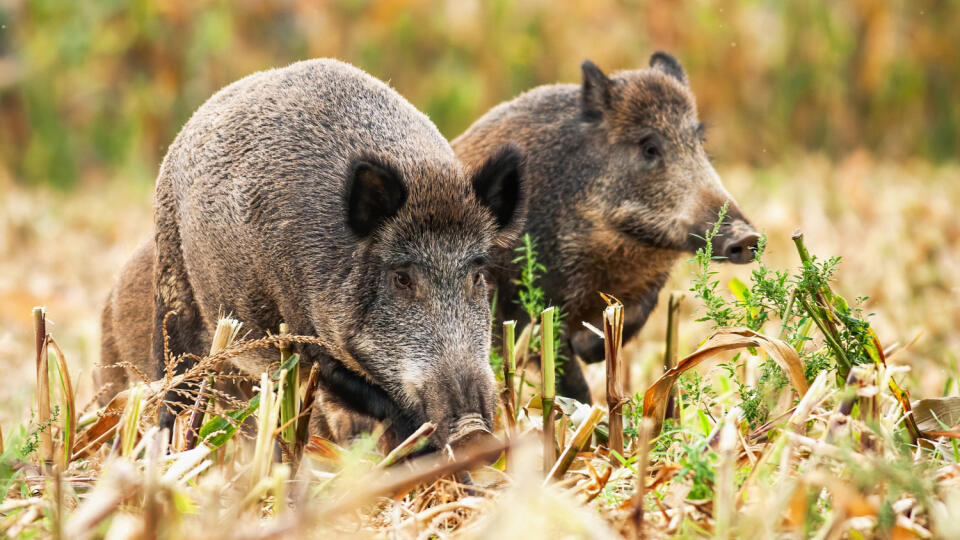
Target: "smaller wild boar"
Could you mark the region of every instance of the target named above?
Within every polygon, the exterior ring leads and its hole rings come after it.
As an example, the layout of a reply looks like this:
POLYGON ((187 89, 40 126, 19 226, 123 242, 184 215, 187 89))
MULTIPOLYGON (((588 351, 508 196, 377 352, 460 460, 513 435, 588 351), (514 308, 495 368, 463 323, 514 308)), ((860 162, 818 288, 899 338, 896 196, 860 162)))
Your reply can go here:
MULTIPOLYGON (((438 424, 432 443, 435 448, 492 428, 496 394, 488 359, 491 326, 485 269, 493 245, 510 245, 522 227, 525 202, 521 153, 508 144, 467 173, 433 124, 391 88, 354 67, 332 60, 313 60, 251 75, 221 90, 200 107, 173 142, 161 167, 155 194, 155 239, 140 249, 123 272, 105 308, 101 381, 123 380, 124 371, 109 367, 119 360, 148 361, 140 369, 156 378, 164 375, 163 317, 175 311, 167 326, 172 354, 205 354, 220 313, 233 313, 256 338, 286 322, 292 333, 321 336, 332 346, 297 345, 305 364, 319 364, 324 395, 346 409, 384 422, 394 438, 402 439, 427 420, 438 424), (116 329, 127 318, 138 322, 125 327, 142 335, 126 336, 116 329), (135 355, 152 341, 152 355, 135 355), (155 302, 145 307, 144 295, 155 302)), ((263 351, 235 359, 234 364, 255 376, 276 360, 276 351, 263 351)), ((167 407, 161 412, 161 425, 173 423, 167 407)), ((170 399, 175 410, 185 402, 178 394, 170 399)))
MULTIPOLYGON (((582 85, 560 84, 541 86, 493 108, 451 143, 456 153, 467 165, 483 163, 504 144, 513 143, 526 152, 530 201, 526 229, 538 241, 538 259, 548 269, 541 284, 549 301, 567 312, 567 327, 573 334, 566 353, 574 352, 588 363, 603 360, 603 341, 581 327, 584 320, 599 326, 603 303, 598 291, 614 295, 626 305, 624 340, 636 335, 657 303, 658 294, 678 257, 702 247, 704 233, 715 221, 724 202, 731 204, 713 252, 736 264, 749 262, 759 237, 723 185, 703 149, 704 127, 698 120, 696 102, 683 69, 674 57, 660 51, 651 56, 649 69, 621 71, 609 77, 589 60, 582 64, 582 85)), ((521 319, 524 313, 514 303, 519 268, 511 262, 515 254, 507 247, 497 253, 494 280, 499 291, 498 318, 521 319)), ((589 403, 590 394, 579 365, 574 360, 566 364, 558 392, 589 403)))

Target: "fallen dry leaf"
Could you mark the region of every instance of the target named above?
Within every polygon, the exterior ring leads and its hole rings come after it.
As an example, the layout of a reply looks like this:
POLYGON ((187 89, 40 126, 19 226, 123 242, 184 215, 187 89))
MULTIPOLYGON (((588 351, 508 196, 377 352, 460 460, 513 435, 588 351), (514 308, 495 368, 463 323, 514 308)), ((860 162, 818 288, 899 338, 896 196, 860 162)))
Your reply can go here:
POLYGON ((750 347, 762 348, 786 373, 791 384, 801 396, 806 393, 808 387, 803 371, 803 365, 796 351, 782 340, 765 336, 746 328, 738 327, 719 328, 697 351, 679 361, 676 366, 663 374, 644 394, 643 410, 644 416, 655 420, 654 434, 660 433, 670 392, 677 378, 683 373, 716 356, 719 352, 750 347))

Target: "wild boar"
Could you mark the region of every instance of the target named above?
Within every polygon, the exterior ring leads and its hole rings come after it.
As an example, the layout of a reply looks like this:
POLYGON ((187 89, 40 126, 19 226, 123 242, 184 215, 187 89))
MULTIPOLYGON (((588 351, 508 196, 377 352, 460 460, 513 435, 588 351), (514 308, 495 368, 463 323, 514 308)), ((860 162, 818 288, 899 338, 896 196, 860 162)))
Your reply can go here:
MULTIPOLYGON (((589 60, 582 63, 582 85, 560 84, 541 86, 493 108, 451 143, 459 158, 467 165, 480 164, 505 144, 516 144, 529 157, 525 171, 531 194, 525 231, 538 241, 538 259, 547 269, 541 285, 549 301, 565 310, 570 337, 566 355, 573 359, 573 352, 587 362, 603 360, 603 341, 581 327, 584 320, 599 326, 603 302, 598 292, 610 293, 626 304, 624 340, 632 338, 644 324, 677 258, 702 246, 704 233, 715 221, 724 202, 730 206, 713 253, 735 263, 750 262, 759 236, 724 186, 703 149, 704 127, 698 118, 696 102, 679 61, 660 51, 651 56, 649 69, 621 71, 609 77, 589 60)), ((493 280, 499 291, 498 318, 524 319, 522 311, 513 302, 519 270, 510 247, 496 253, 493 280)), ((590 394, 579 365, 574 360, 566 363, 558 392, 589 403, 590 394)))
MULTIPOLYGON (((174 311, 166 326, 173 355, 205 353, 220 313, 233 313, 256 338, 286 322, 292 333, 323 337, 331 346, 298 345, 304 363, 319 365, 324 392, 346 409, 384 422, 395 438, 403 438, 426 421, 437 423, 434 448, 492 428, 496 394, 488 360, 491 324, 486 269, 494 245, 511 245, 522 228, 526 193, 522 176, 523 155, 509 144, 466 171, 433 124, 391 88, 358 69, 333 59, 306 61, 249 76, 222 89, 198 109, 173 142, 161 166, 155 193, 155 239, 130 262, 104 311, 104 365, 129 357, 125 349, 147 341, 117 336, 113 325, 118 316, 152 317, 150 374, 164 376, 163 320, 174 311), (153 273, 149 286, 154 305, 145 308, 131 277, 149 266, 153 273)), ((277 358, 274 350, 235 359, 237 367, 256 376, 277 358)), ((173 411, 185 402, 180 393, 170 392, 173 411)), ((173 423, 169 406, 161 411, 161 425, 173 423)), ((100 373, 105 379, 122 378, 116 370, 100 373)))

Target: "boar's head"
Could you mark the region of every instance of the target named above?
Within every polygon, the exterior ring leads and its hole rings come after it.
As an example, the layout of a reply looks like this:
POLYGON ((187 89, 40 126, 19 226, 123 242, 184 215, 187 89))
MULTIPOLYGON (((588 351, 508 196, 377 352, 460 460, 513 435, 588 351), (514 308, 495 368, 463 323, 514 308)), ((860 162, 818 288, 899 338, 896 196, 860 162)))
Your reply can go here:
POLYGON ((694 251, 704 244, 703 233, 714 224, 724 203, 729 201, 729 208, 713 249, 714 254, 735 263, 745 263, 752 260, 759 236, 722 184, 703 147, 704 126, 698 119, 696 103, 684 71, 677 60, 662 51, 651 56, 649 69, 619 72, 607 77, 598 67, 588 60, 583 63, 582 110, 587 130, 593 131, 587 139, 593 148, 585 149, 598 158, 593 162, 602 164, 600 188, 592 196, 602 200, 593 202, 606 209, 607 214, 618 230, 650 246, 679 251, 694 251))
POLYGON ((393 165, 388 158, 371 155, 355 159, 349 174, 345 205, 347 225, 359 247, 355 260, 357 307, 350 320, 351 331, 343 344, 354 370, 363 373, 363 383, 339 389, 338 396, 350 406, 385 421, 389 434, 401 440, 427 420, 438 425, 430 446, 435 449, 491 436, 496 399, 494 379, 489 363, 491 319, 486 270, 492 246, 511 243, 522 230, 526 196, 522 175, 523 157, 517 149, 507 146, 470 174, 463 173, 459 165, 439 167, 434 163, 393 165))

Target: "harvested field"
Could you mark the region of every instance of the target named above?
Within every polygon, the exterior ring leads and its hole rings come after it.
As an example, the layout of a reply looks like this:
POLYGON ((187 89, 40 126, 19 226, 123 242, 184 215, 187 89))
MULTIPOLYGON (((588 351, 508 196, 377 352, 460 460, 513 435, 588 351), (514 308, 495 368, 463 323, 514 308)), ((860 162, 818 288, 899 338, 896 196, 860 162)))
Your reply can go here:
MULTIPOLYGON (((144 387, 127 401, 114 407, 118 442, 98 443, 92 434, 110 415, 80 420, 97 393, 89 376, 98 358, 99 308, 118 268, 150 229, 150 186, 113 184, 81 187, 67 195, 0 181, 0 365, 7 379, 0 387, 0 417, 5 451, 0 478, 8 489, 0 505, 0 530, 9 536, 251 538, 316 536, 427 537, 514 537, 526 534, 579 537, 711 537, 956 537, 960 507, 960 456, 956 444, 960 387, 956 365, 960 339, 960 237, 958 168, 917 162, 888 163, 858 152, 837 163, 814 155, 762 170, 718 166, 725 183, 769 241, 762 261, 767 268, 799 275, 800 258, 792 234, 802 228, 806 248, 820 259, 841 256, 828 291, 813 275, 800 275, 801 287, 785 286, 781 292, 800 290, 784 311, 727 286, 734 277, 749 286, 755 266, 710 266, 719 273, 708 277, 694 261, 680 264, 641 336, 624 347, 620 358, 630 366, 622 413, 625 430, 622 452, 611 452, 615 437, 604 440, 608 419, 604 365, 588 366, 598 412, 559 399, 555 440, 561 455, 569 445, 569 469, 544 482, 541 401, 519 401, 515 429, 501 416, 500 438, 508 452, 490 467, 502 448, 471 449, 453 456, 382 460, 371 436, 346 449, 313 438, 300 455, 295 444, 275 461, 272 442, 282 417, 275 382, 256 381, 265 390, 248 423, 239 432, 207 430, 196 449, 170 451, 147 415, 159 389, 144 387), (50 390, 57 420, 38 423, 33 306, 46 306, 47 331, 61 348, 76 397, 62 398, 57 375, 50 390), (677 359, 704 347, 701 364, 678 378, 673 410, 665 419, 669 386, 654 384, 662 372, 670 290, 685 292, 677 314, 677 359), (714 330, 718 307, 708 311, 695 282, 716 280, 721 300, 734 311, 728 322, 756 330, 714 330), (65 420, 72 410, 80 424, 69 465, 64 463, 65 420), (911 393, 914 427, 895 388, 911 393), (853 306, 863 296, 862 312, 846 312, 837 295, 853 306), (870 334, 851 319, 869 322, 870 334), (39 466, 46 451, 54 464, 39 466), (472 471, 472 485, 464 484, 466 470, 472 471), (767 322, 755 319, 769 310, 767 322)), ((189 376, 199 383, 208 375, 201 367, 189 376)))

